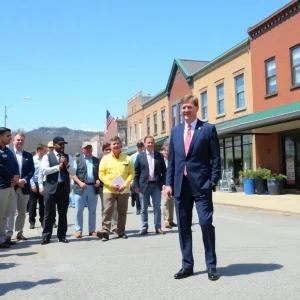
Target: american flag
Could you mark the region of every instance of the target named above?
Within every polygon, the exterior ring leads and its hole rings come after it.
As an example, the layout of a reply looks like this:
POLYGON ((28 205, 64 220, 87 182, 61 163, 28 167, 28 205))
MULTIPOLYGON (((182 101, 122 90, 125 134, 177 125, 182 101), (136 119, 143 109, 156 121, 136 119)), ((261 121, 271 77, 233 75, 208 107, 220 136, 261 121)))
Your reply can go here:
POLYGON ((106 112, 106 126, 105 133, 109 132, 108 131, 108 128, 111 123, 115 121, 115 119, 110 113, 107 109, 106 112))

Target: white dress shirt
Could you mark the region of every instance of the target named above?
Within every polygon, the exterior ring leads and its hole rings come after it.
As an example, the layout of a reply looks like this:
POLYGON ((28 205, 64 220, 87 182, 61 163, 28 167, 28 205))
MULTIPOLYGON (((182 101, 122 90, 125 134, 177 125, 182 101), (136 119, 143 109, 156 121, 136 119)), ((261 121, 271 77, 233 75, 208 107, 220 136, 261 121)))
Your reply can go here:
MULTIPOLYGON (((196 119, 190 124, 191 126, 191 139, 192 139, 195 129, 196 125, 198 120, 196 119)), ((185 122, 184 137, 184 141, 188 130, 188 123, 185 122)))
MULTIPOLYGON (((148 166, 149 164, 149 157, 151 154, 152 160, 153 175, 154 178, 155 170, 155 165, 154 161, 155 163, 154 158, 154 151, 151 152, 153 153, 151 153, 146 150, 147 159, 148 161, 148 166)), ((149 171, 150 173, 150 168, 149 171)))
POLYGON ((22 171, 23 155, 22 150, 20 151, 19 151, 14 148, 14 150, 17 160, 19 168, 19 171, 20 177, 21 179, 22 171))
MULTIPOLYGON (((57 165, 50 167, 49 163, 48 154, 44 155, 42 160, 41 167, 43 178, 44 181, 46 181, 46 176, 54 173, 58 172, 58 182, 61 182, 60 174, 60 170, 59 165, 57 165)), ((68 169, 69 175, 74 176, 72 175, 76 175, 76 171, 74 168, 74 162, 72 156, 69 155, 69 162, 68 162, 70 167, 68 169)), ((59 163, 59 157, 58 153, 54 150, 53 152, 59 163)))

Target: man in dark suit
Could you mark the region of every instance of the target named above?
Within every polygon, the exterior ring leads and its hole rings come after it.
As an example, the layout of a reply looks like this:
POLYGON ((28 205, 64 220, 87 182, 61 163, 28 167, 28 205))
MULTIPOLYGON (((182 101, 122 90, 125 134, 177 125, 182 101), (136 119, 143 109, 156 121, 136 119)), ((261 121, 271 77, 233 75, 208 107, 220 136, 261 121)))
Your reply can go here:
POLYGON ((221 162, 219 144, 217 133, 214 125, 208 123, 204 123, 197 118, 197 113, 199 108, 198 99, 192 95, 185 95, 182 100, 182 115, 185 122, 173 128, 171 134, 169 152, 168 166, 165 191, 170 199, 174 194, 179 234, 180 245, 182 254, 182 269, 173 278, 180 279, 193 275, 193 271, 194 263, 192 251, 192 233, 191 229, 192 221, 192 213, 194 202, 195 203, 202 232, 208 276, 209 280, 216 280, 220 277, 216 268, 217 260, 215 250, 215 229, 212 224, 213 218, 213 212, 212 191, 219 179, 221 171, 221 162))
POLYGON ((76 174, 74 169, 72 156, 64 153, 65 144, 67 144, 63 137, 55 137, 53 140, 54 151, 43 156, 41 164, 41 171, 44 178, 44 192, 45 208, 43 229, 41 245, 45 245, 49 243, 52 235, 54 221, 56 213, 56 204, 58 211, 59 219, 58 223, 57 236, 59 242, 68 243, 66 238, 67 226, 67 214, 69 201, 70 185, 70 175, 72 176, 76 174))
POLYGON ((27 206, 31 189, 30 181, 34 174, 35 169, 32 154, 23 150, 24 145, 25 141, 25 135, 21 132, 17 132, 14 136, 13 145, 14 147, 12 151, 18 164, 19 170, 20 178, 15 187, 15 195, 10 216, 8 217, 7 224, 7 241, 10 241, 15 227, 16 235, 16 240, 28 240, 23 234, 23 230, 25 221, 27 206), (15 214, 17 210, 17 216, 15 220, 15 214))
POLYGON ((144 140, 145 146, 145 151, 138 154, 135 162, 135 175, 134 182, 135 192, 139 194, 140 201, 141 205, 141 213, 142 229, 141 234, 144 235, 148 233, 148 208, 150 197, 151 195, 153 201, 154 221, 155 229, 157 234, 164 234, 161 228, 161 194, 162 188, 165 184, 166 168, 163 156, 160 152, 154 150, 154 138, 151 136, 146 136, 144 140))

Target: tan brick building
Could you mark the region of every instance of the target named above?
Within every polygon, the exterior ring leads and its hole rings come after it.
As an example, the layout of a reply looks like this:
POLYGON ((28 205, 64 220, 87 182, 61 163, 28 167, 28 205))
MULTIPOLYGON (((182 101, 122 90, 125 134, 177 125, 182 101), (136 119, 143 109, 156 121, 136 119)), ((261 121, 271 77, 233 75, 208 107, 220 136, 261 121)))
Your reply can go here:
POLYGON ((249 114, 253 112, 252 80, 251 67, 250 41, 247 39, 242 42, 208 63, 192 75, 193 79, 193 85, 192 94, 198 97, 200 106, 199 113, 199 117, 201 120, 216 124, 220 141, 222 162, 222 169, 227 169, 232 168, 234 180, 237 185, 241 184, 239 176, 239 171, 247 168, 251 168, 255 166, 255 155, 253 154, 252 135, 243 134, 239 134, 237 130, 231 127, 231 122, 249 114))
POLYGON ((168 99, 164 91, 152 97, 149 95, 143 96, 142 92, 140 92, 128 101, 128 116, 127 120, 128 124, 127 134, 128 138, 128 146, 123 152, 127 154, 133 154, 136 150, 136 145, 139 140, 144 140, 144 136, 151 135, 155 138, 156 145, 156 149, 160 148, 163 142, 168 136, 169 132, 168 115, 168 99))

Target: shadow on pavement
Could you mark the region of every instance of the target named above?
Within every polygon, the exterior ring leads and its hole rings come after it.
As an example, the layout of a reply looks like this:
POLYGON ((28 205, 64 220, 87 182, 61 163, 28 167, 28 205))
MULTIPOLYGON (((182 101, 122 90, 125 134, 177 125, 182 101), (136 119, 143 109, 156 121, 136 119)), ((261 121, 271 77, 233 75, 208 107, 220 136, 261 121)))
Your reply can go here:
MULTIPOLYGON (((255 263, 251 264, 235 264, 229 265, 226 267, 218 267, 217 269, 221 276, 228 277, 235 276, 248 275, 256 273, 269 272, 281 269, 284 266, 277 264, 270 264, 255 263)), ((193 275, 198 275, 207 274, 207 271, 198 271, 193 273, 195 274, 193 275)))
POLYGON ((42 285, 51 284, 57 283, 61 281, 61 279, 46 279, 44 280, 40 280, 36 282, 26 281, 21 281, 6 283, 0 283, 0 296, 2 296, 6 294, 8 292, 19 289, 23 290, 27 290, 33 288, 38 285, 42 285))
MULTIPOLYGON (((12 263, 0 263, 0 270, 8 269, 14 267, 18 266, 20 264, 12 263)), ((0 285, 0 297, 1 295, 1 283, 0 285)))
POLYGON ((283 266, 279 264, 274 264, 270 263, 270 264, 257 263, 249 264, 235 264, 229 265, 226 267, 222 267, 218 268, 218 272, 219 271, 221 276, 231 277, 232 276, 249 275, 255 273, 269 272, 281 269, 283 266))
POLYGON ((14 253, 2 254, 4 255, 0 254, 0 258, 12 256, 23 256, 21 257, 28 256, 38 254, 38 252, 29 252, 25 253, 14 253))

